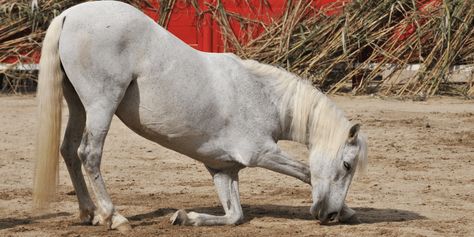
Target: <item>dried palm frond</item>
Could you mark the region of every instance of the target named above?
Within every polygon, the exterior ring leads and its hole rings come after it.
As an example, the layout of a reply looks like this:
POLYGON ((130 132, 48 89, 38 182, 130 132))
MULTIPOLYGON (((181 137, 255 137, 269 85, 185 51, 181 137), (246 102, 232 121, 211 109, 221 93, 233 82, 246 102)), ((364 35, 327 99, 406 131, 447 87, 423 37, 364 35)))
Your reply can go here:
MULTIPOLYGON (((449 1, 434 1, 421 9, 421 3, 413 0, 352 1, 343 7, 342 14, 330 16, 308 10, 311 6, 311 0, 301 0, 290 3, 283 17, 269 26, 261 36, 243 46, 241 56, 280 66, 311 80, 318 86, 329 92, 337 92, 343 90, 349 81, 355 81, 354 93, 369 93, 375 90, 382 94, 403 95, 436 94, 447 88, 441 86, 447 83, 453 65, 474 64, 474 50, 473 46, 474 34, 474 2, 459 0, 449 1), (420 68, 413 76, 400 80, 400 75, 406 66, 413 63, 420 64, 420 68)), ((468 88, 465 93, 473 90, 468 88)))

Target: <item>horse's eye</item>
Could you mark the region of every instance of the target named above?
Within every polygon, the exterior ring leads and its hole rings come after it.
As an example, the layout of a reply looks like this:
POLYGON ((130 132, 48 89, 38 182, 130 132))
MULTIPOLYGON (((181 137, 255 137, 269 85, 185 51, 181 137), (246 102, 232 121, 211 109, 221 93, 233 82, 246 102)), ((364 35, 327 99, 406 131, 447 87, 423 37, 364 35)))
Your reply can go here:
POLYGON ((351 166, 348 162, 344 161, 343 160, 343 164, 346 170, 349 171, 351 168, 351 166))

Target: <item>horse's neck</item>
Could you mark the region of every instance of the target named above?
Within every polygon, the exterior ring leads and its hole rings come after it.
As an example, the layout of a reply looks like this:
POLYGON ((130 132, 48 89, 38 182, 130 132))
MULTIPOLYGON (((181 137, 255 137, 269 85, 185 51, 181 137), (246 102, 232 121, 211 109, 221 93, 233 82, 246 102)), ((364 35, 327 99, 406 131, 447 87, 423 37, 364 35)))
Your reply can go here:
POLYGON ((285 138, 286 139, 292 140, 303 144, 310 145, 310 138, 313 121, 315 121, 315 116, 319 116, 318 112, 315 110, 320 100, 326 99, 325 95, 318 91, 309 82, 293 77, 288 78, 281 78, 277 85, 275 86, 276 90, 275 91, 279 99, 280 120, 282 127, 282 131, 285 138))
POLYGON ((281 130, 280 135, 280 140, 293 140, 305 144, 308 142, 307 135, 307 126, 303 125, 308 121, 310 106, 305 102, 303 97, 309 94, 304 91, 314 90, 309 84, 301 80, 295 75, 284 70, 270 65, 264 64, 251 60, 243 60, 242 63, 255 77, 258 80, 265 86, 266 90, 272 94, 271 97, 278 110, 281 130))
POLYGON ((282 134, 285 139, 292 140, 306 145, 310 148, 316 146, 320 147, 333 146, 328 143, 336 142, 341 139, 343 134, 349 129, 350 123, 339 108, 324 94, 315 88, 307 81, 302 80, 298 78, 288 78, 279 83, 283 83, 277 86, 275 91, 279 98, 280 121, 282 126, 282 134))
POLYGON ((315 143, 320 146, 322 142, 333 142, 334 139, 339 139, 340 135, 346 130, 348 130, 349 122, 344 116, 342 112, 321 92, 312 86, 310 82, 302 79, 295 75, 284 70, 270 65, 262 64, 252 60, 245 60, 241 62, 251 73, 260 78, 273 94, 274 102, 279 111, 280 116, 281 134, 281 139, 291 140, 311 146, 315 143), (331 141, 316 141, 319 139, 332 139, 331 141))

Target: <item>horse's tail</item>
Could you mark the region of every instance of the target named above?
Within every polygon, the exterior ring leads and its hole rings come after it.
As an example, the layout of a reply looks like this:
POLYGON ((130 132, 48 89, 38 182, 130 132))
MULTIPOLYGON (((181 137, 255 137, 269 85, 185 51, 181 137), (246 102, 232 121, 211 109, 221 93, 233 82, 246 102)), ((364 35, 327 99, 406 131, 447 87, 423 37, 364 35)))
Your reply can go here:
POLYGON ((59 55, 59 40, 63 25, 64 16, 61 15, 53 19, 47 31, 42 45, 37 96, 39 110, 38 111, 38 128, 36 140, 36 154, 35 171, 33 189, 33 207, 42 209, 50 203, 55 195, 58 178, 59 154, 59 149, 61 125, 62 89, 62 81, 64 76, 59 55))

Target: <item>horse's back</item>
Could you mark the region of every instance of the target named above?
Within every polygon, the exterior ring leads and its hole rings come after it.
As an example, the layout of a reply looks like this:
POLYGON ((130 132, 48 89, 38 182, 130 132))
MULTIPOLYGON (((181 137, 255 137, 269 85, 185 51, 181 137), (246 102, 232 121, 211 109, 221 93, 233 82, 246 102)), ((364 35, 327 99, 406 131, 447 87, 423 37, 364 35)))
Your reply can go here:
POLYGON ((83 64, 104 63, 108 61, 123 61, 120 63, 126 63, 135 64, 132 60, 125 62, 125 58, 120 56, 130 52, 126 51, 133 46, 135 50, 139 50, 146 45, 137 45, 144 44, 145 40, 153 34, 154 30, 153 22, 147 18, 139 11, 129 5, 119 2, 104 1, 102 2, 88 2, 74 6, 63 12, 64 20, 60 41, 60 49, 61 59, 81 56, 80 66, 91 66, 83 64), (108 58, 112 56, 116 58, 108 58))

